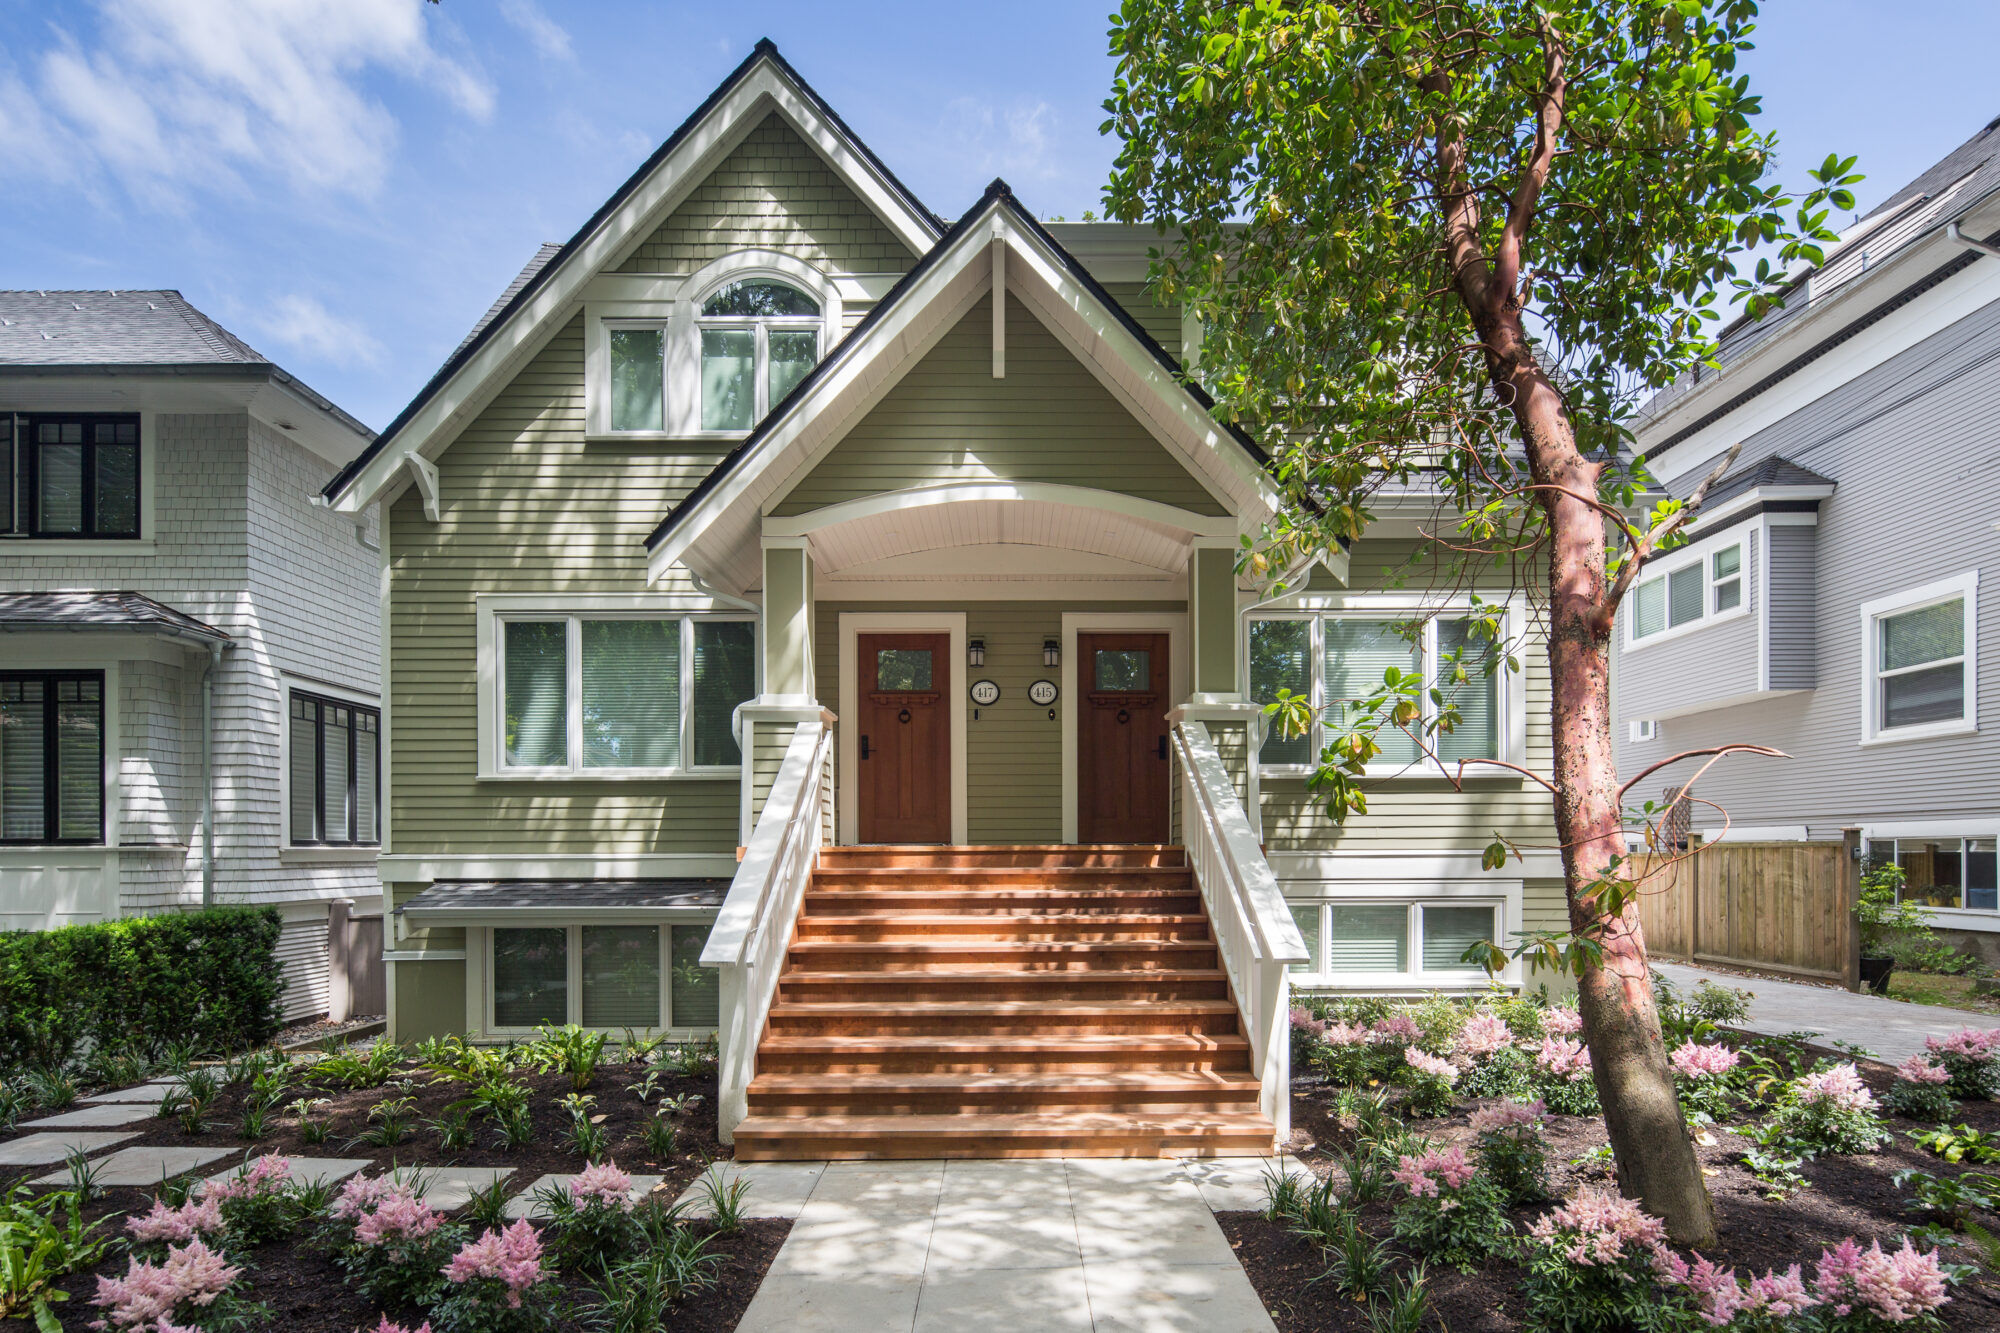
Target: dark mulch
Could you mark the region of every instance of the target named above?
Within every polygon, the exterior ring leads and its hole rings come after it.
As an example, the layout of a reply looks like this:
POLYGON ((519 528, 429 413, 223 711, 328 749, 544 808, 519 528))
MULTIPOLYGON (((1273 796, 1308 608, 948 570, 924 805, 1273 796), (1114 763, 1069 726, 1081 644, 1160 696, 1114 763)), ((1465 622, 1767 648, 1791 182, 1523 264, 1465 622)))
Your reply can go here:
MULTIPOLYGON (((1721 1243, 1709 1257, 1747 1274, 1802 1263, 1808 1277, 1822 1249, 1850 1235, 1885 1243, 1921 1220, 1902 1211, 1906 1191, 1890 1183, 1896 1171, 1914 1167, 1941 1176, 1982 1168, 1949 1165, 1906 1137, 1928 1125, 1890 1117, 1893 1140, 1877 1153, 1860 1157, 1824 1157, 1803 1167, 1810 1187, 1775 1202, 1737 1157, 1751 1142, 1718 1129, 1711 1144, 1696 1146, 1718 1214, 1721 1243)), ((1363 1333, 1370 1328, 1364 1307, 1334 1292, 1330 1285, 1312 1283, 1328 1266, 1315 1246, 1254 1212, 1222 1214, 1218 1220, 1282 1333, 1363 1333)), ((1514 1333, 1524 1327, 1519 1267, 1502 1261, 1469 1275, 1436 1266, 1426 1279, 1434 1317, 1453 1333, 1514 1333)), ((1353 1140, 1332 1113, 1337 1089, 1314 1076, 1294 1081, 1292 1151, 1320 1175, 1334 1170, 1332 1158, 1353 1140)), ((1554 1192, 1561 1196, 1586 1183, 1612 1187, 1610 1165, 1587 1156, 1607 1141, 1601 1119, 1550 1116, 1548 1134, 1554 1192)), ((2000 1329, 2000 1283, 1984 1274, 1955 1290, 1944 1321, 1953 1330, 2000 1329)), ((1413 1123, 1443 1144, 1470 1139, 1468 1106, 1449 1119, 1413 1123)), ((1953 1121, 2000 1132, 2000 1103, 1966 1103, 1953 1121)), ((1377 1238, 1389 1235, 1391 1202, 1364 1207, 1363 1226, 1377 1238)), ((1890 1081, 1886 1067, 1861 1066, 1879 1094, 1890 1081)), ((1513 1212, 1516 1230, 1524 1231, 1544 1209, 1526 1208, 1513 1212)), ((1976 1255, 1963 1251, 1946 1256, 1957 1263, 1974 1263, 1976 1255)))
MULTIPOLYGON (((240 1137, 241 1090, 225 1091, 216 1101, 206 1133, 188 1136, 173 1119, 149 1119, 122 1130, 139 1136, 118 1147, 156 1145, 227 1147, 240 1156, 275 1152, 289 1155, 369 1159, 372 1172, 399 1166, 505 1166, 515 1168, 505 1187, 510 1195, 527 1189, 544 1174, 579 1171, 584 1164, 562 1136, 571 1119, 559 1100, 572 1089, 566 1077, 517 1072, 514 1079, 532 1087, 536 1141, 522 1150, 501 1149, 491 1124, 479 1123, 473 1148, 440 1152, 436 1132, 423 1124, 466 1093, 463 1083, 433 1084, 424 1072, 406 1070, 404 1079, 371 1089, 337 1090, 304 1087, 292 1095, 330 1099, 314 1113, 333 1122, 333 1131, 323 1144, 304 1143, 291 1115, 274 1115, 272 1132, 252 1143, 240 1137), (385 1149, 351 1142, 366 1127, 368 1110, 386 1098, 414 1097, 419 1122, 399 1146, 385 1149)), ((639 1080, 640 1066, 610 1063, 599 1070, 587 1088, 607 1133, 610 1159, 631 1173, 664 1176, 661 1193, 670 1201, 701 1174, 708 1162, 732 1156, 716 1137, 715 1075, 662 1077, 655 1100, 645 1105, 626 1086, 639 1080), (640 1130, 660 1100, 682 1094, 700 1097, 678 1120, 677 1152, 663 1161, 646 1152, 640 1130)), ((270 1305, 273 1325, 295 1333, 340 1333, 375 1328, 382 1311, 348 1290, 332 1259, 301 1239, 260 1246, 249 1257, 250 1298, 270 1305)), ((673 1320, 675 1330, 733 1330, 789 1230, 789 1222, 761 1220, 711 1241, 710 1250, 726 1257, 716 1285, 691 1298, 673 1320)), ((83 1329, 103 1312, 88 1304, 97 1274, 122 1275, 127 1261, 122 1254, 90 1272, 73 1274, 59 1284, 73 1299, 59 1310, 64 1329, 83 1329)), ((150 1189, 112 1188, 85 1210, 88 1217, 144 1212, 152 1203, 150 1189)), ((51 1168, 0 1168, 0 1193, 51 1168)), ((232 1163, 225 1159, 201 1170, 202 1176, 226 1171, 232 1163)), ((0 1143, 35 1131, 0 1132, 0 1143)), ((581 1293, 586 1284, 574 1282, 570 1294, 581 1293)))

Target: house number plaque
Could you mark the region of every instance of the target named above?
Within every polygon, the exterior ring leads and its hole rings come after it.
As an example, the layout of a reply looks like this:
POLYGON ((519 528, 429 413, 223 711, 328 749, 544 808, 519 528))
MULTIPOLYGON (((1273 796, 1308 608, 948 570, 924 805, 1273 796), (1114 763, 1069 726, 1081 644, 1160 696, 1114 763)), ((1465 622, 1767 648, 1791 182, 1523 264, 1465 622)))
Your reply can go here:
POLYGON ((973 683, 969 690, 971 701, 978 706, 990 706, 1000 698, 1001 691, 997 683, 989 679, 983 679, 973 683))
POLYGON ((1045 679, 1036 681, 1029 687, 1028 696, 1031 702, 1038 706, 1052 705, 1057 699, 1059 694, 1058 687, 1054 682, 1045 679))

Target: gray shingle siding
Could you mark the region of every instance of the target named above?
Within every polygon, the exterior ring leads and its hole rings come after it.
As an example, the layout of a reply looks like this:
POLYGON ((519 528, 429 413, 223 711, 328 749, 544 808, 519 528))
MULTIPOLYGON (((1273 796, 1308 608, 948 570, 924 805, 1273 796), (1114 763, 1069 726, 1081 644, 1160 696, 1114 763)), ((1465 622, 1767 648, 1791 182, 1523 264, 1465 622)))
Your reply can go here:
POLYGON ((1812 689, 1816 680, 1816 627, 1814 609, 1816 586, 1816 529, 1801 525, 1780 525, 1768 529, 1768 642, 1766 647, 1769 689, 1812 689))

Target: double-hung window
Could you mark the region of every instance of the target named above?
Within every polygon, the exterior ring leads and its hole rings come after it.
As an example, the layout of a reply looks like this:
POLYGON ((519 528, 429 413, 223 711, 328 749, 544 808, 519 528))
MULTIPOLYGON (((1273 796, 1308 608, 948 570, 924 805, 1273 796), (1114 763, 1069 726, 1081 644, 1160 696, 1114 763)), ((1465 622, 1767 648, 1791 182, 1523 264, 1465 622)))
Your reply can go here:
POLYGON ((1965 574, 1862 606, 1864 645, 1864 741, 1896 740, 1972 730, 1975 722, 1976 575, 1965 574))
POLYGON ((288 735, 288 831, 292 846, 379 846, 379 773, 381 726, 379 710, 294 689, 290 696, 288 735))
POLYGON ((713 1031, 719 1022, 719 980, 717 972, 698 963, 712 925, 699 922, 686 924, 611 924, 502 927, 492 928, 489 961, 490 1028, 511 1032, 569 1023, 600 1029, 713 1031))
POLYGON ((0 844, 96 844, 104 841, 104 675, 100 672, 0 672, 0 844))
POLYGON ((1294 900, 1288 904, 1307 946, 1309 962, 1289 966, 1293 973, 1334 983, 1383 983, 1392 978, 1409 983, 1448 984, 1487 980, 1482 967, 1462 961, 1466 950, 1482 942, 1501 942, 1501 904, 1490 900, 1467 902, 1449 899, 1428 899, 1415 901, 1354 901, 1294 900))
POLYGON ((1627 619, 1629 640, 1634 643, 1738 610, 1744 606, 1745 548, 1740 540, 1642 579, 1632 591, 1627 619))
POLYGON ((735 708, 755 694, 754 623, 747 618, 524 614, 503 618, 499 624, 500 708, 499 766, 504 770, 552 773, 672 772, 734 769, 742 760, 731 726, 735 708))
POLYGON ((769 278, 747 278, 724 285, 703 302, 697 324, 700 347, 700 428, 704 431, 747 431, 811 372, 819 357, 822 311, 819 302, 794 286, 769 278))
POLYGON ((140 434, 137 414, 0 414, 0 527, 0 535, 35 538, 78 539, 135 539, 140 537, 140 434))
MULTIPOLYGON (((1285 736, 1275 720, 1269 722, 1259 760, 1266 771, 1309 768, 1330 738, 1367 720, 1362 701, 1382 686, 1388 670, 1423 676, 1420 719, 1410 724, 1442 761, 1501 757, 1500 671, 1492 669, 1493 644, 1476 633, 1473 621, 1446 615, 1413 626, 1407 618, 1356 612, 1310 612, 1253 618, 1248 627, 1249 679, 1254 700, 1271 704, 1282 689, 1311 700, 1315 721, 1303 735, 1285 736), (1427 730, 1445 707, 1456 708, 1457 718, 1450 730, 1427 730)), ((1410 766, 1422 757, 1414 737, 1387 721, 1374 732, 1380 751, 1371 765, 1386 772, 1410 766)))

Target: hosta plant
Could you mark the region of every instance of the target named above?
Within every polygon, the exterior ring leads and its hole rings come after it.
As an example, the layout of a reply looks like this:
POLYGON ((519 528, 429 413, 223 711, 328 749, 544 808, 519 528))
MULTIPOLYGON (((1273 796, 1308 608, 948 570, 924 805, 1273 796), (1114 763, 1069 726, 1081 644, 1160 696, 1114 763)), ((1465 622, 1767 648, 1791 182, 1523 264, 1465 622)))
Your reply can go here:
POLYGON ((31 1319, 43 1333, 60 1328, 51 1307, 69 1300, 69 1292, 54 1285, 68 1274, 95 1265, 113 1247, 113 1237, 99 1234, 103 1221, 84 1222, 79 1198, 72 1192, 47 1193, 36 1198, 25 1185, 16 1184, 0 1202, 0 1320, 31 1319))
POLYGON ((1425 1258, 1470 1272, 1486 1259, 1506 1247, 1511 1228, 1504 1213, 1502 1196, 1489 1179, 1483 1178, 1461 1148, 1454 1146, 1401 1157, 1392 1177, 1406 1193, 1396 1206, 1393 1226, 1396 1239, 1425 1258))

